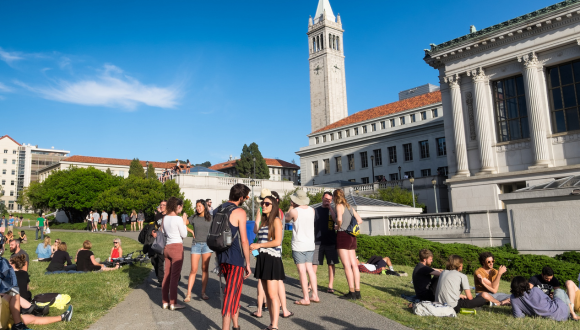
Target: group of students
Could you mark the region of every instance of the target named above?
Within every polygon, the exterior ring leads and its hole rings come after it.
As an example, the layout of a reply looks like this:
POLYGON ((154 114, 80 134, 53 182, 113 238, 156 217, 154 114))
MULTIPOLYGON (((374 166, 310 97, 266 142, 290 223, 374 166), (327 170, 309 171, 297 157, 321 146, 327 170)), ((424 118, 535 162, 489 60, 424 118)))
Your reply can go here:
MULTIPOLYGON (((119 218, 114 209, 110 215, 104 210, 100 213, 96 210, 89 212, 86 218, 87 228, 86 230, 93 232, 107 232, 107 224, 110 223, 112 229, 111 232, 117 232, 117 227, 120 226, 119 222, 119 218)), ((145 220, 145 213, 141 209, 138 213, 134 208, 129 216, 126 211, 122 213, 120 219, 125 233, 127 230, 127 224, 130 224, 130 231, 140 231, 143 229, 145 220)))
POLYGON ((424 301, 433 301, 446 304, 458 312, 463 308, 478 308, 488 304, 492 306, 511 306, 513 317, 537 316, 549 318, 558 321, 563 321, 568 319, 579 320, 577 315, 580 311, 580 290, 573 281, 569 280, 565 282, 566 291, 562 289, 560 281, 555 277, 551 267, 545 266, 540 274, 527 279, 521 276, 517 276, 512 279, 510 294, 499 292, 499 286, 502 275, 508 270, 504 265, 494 268, 495 259, 491 252, 480 253, 479 260, 481 267, 474 272, 475 294, 472 294, 470 285, 467 276, 461 272, 463 268, 463 258, 457 255, 450 255, 446 263, 445 270, 431 267, 433 260, 433 254, 429 249, 424 249, 419 252, 420 261, 413 270, 412 278, 417 300, 424 301))
POLYGON ((22 227, 24 218, 23 216, 18 217, 13 215, 14 214, 9 214, 8 218, 4 215, 1 216, 0 223, 0 232, 3 232, 7 230, 12 232, 14 227, 22 227))

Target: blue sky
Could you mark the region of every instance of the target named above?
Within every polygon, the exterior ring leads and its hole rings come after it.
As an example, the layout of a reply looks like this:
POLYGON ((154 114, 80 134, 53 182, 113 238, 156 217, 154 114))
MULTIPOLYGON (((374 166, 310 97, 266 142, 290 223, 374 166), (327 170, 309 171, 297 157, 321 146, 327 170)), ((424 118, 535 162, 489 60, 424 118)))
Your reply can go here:
MULTIPOLYGON (((239 156, 243 145, 257 142, 264 157, 300 161, 294 152, 307 144, 306 136, 310 131, 310 109, 307 26, 309 16, 315 14, 318 0, 270 1, 253 0, 239 1, 3 1, 0 9, 0 135, 8 134, 19 142, 70 150, 72 155, 143 159, 160 161, 189 158, 194 163, 209 160, 214 164, 226 160, 229 155, 239 156)), ((423 62, 424 50, 431 43, 441 43, 468 33, 471 24, 480 29, 555 3, 551 1, 417 1, 413 2, 330 0, 334 13, 340 13, 345 31, 344 40, 349 114, 397 100, 398 91, 428 83, 438 84, 437 72, 423 62)))

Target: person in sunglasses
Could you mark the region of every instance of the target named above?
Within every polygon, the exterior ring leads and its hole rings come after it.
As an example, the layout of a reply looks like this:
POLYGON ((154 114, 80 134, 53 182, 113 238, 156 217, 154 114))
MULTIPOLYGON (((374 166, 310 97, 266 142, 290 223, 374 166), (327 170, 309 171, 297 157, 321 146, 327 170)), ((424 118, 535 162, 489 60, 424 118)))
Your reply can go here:
POLYGON ((186 228, 193 236, 193 241, 191 249, 191 269, 188 282, 188 290, 184 302, 189 302, 191 299, 191 294, 198 269, 200 257, 202 261, 202 279, 201 298, 208 301, 209 297, 205 294, 209 276, 209 267, 212 251, 207 245, 206 241, 208 236, 212 221, 212 216, 209 211, 205 200, 201 199, 196 201, 195 215, 189 218, 189 223, 193 225, 194 229, 186 228))
POLYGON ((114 245, 111 250, 110 259, 116 259, 123 255, 120 238, 115 238, 113 242, 114 245))
POLYGON ((475 271, 474 276, 475 290, 477 295, 487 292, 491 298, 491 302, 496 305, 502 305, 509 304, 509 299, 511 295, 499 292, 498 291, 501 277, 507 270, 506 266, 502 265, 497 270, 493 268, 494 264, 494 255, 490 252, 482 252, 479 257, 479 261, 482 266, 475 271))

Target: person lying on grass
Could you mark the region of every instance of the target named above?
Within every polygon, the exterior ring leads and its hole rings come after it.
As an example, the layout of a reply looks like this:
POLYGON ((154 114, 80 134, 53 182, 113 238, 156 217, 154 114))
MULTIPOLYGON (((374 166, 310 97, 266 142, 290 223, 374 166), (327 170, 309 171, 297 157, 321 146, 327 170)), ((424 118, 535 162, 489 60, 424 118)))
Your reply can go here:
POLYGON ((78 250, 75 260, 77 267, 77 271, 89 272, 90 271, 97 271, 101 270, 106 271, 115 270, 119 268, 119 263, 113 268, 106 267, 104 264, 97 262, 92 251, 90 251, 92 247, 91 241, 87 240, 83 242, 83 248, 78 250))
POLYGON ((446 268, 441 274, 437 286, 435 297, 435 301, 446 304, 454 308, 456 312, 459 312, 461 308, 476 308, 481 307, 490 301, 499 304, 489 293, 484 292, 474 298, 471 293, 470 286, 467 276, 461 272, 463 269, 463 258, 457 255, 450 255, 447 261, 446 268), (460 293, 464 291, 465 295, 460 293))
POLYGON ((509 304, 509 300, 510 294, 497 292, 499 287, 501 277, 508 269, 503 265, 501 265, 498 270, 494 269, 494 255, 490 252, 482 252, 479 257, 479 261, 482 266, 475 271, 474 276, 475 290, 478 295, 484 292, 488 293, 496 300, 500 302, 500 305, 504 305, 509 304))
POLYGON ((575 320, 580 320, 580 317, 577 316, 577 313, 580 313, 580 289, 573 281, 569 280, 565 282, 565 285, 567 289, 567 294, 570 301, 570 311, 571 317, 575 320))
POLYGON ((379 274, 385 274, 397 276, 407 276, 407 273, 401 273, 395 272, 390 259, 391 258, 387 257, 382 258, 379 256, 373 256, 365 263, 361 263, 357 256, 359 271, 364 273, 379 274))
POLYGON ((538 316, 548 318, 557 321, 562 321, 567 320, 573 307, 571 307, 570 301, 564 290, 558 288, 553 292, 554 300, 547 295, 537 286, 535 286, 522 276, 515 276, 511 283, 511 292, 512 294, 510 298, 512 306, 512 315, 517 318, 522 318, 526 316, 530 316, 534 317, 538 316))

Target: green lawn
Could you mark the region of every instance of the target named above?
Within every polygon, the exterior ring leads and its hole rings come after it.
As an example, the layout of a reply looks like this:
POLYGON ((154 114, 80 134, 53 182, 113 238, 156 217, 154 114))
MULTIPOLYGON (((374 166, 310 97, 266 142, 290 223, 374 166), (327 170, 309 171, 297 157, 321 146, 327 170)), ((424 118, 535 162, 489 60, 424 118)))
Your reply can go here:
MULTIPOLYGON (((414 295, 414 291, 411 281, 412 267, 406 266, 394 266, 396 271, 404 271, 408 273, 409 277, 402 277, 368 274, 361 274, 361 294, 364 299, 354 302, 374 312, 412 328, 417 329, 517 329, 525 330, 540 329, 580 329, 580 323, 568 321, 564 322, 557 322, 545 319, 526 318, 522 319, 516 319, 511 316, 511 307, 484 307, 475 315, 464 315, 458 314, 457 318, 420 317, 413 314, 406 300, 400 297, 401 294, 414 295)), ((334 287, 336 296, 340 296, 348 291, 348 287, 342 265, 337 265, 334 287)), ((317 273, 319 289, 326 291, 328 283, 328 269, 326 265, 319 267, 317 273)), ((291 259, 284 259, 284 263, 286 275, 298 278, 296 267, 291 259)), ((500 285, 500 292, 509 293, 509 282, 502 281, 500 285)), ((473 276, 468 276, 470 282, 473 287, 473 276)))
MULTIPOLYGON (((32 329, 83 329, 87 328, 118 303, 123 300, 130 290, 142 283, 149 274, 152 267, 150 263, 139 266, 124 267, 116 271, 73 274, 43 275, 48 263, 30 262, 29 273, 31 279, 30 288, 32 295, 51 292, 65 293, 71 296, 71 304, 74 308, 73 320, 68 323, 61 322, 45 326, 32 325, 32 329)), ((73 261, 77 250, 82 247, 83 240, 89 239, 92 243, 95 256, 103 260, 108 259, 114 236, 106 234, 54 232, 49 235, 53 241, 58 238, 67 243, 69 253, 73 261)), ((38 259, 35 251, 39 241, 34 241, 34 230, 25 230, 28 237, 28 243, 20 245, 29 255, 31 260, 38 259)), ((141 250, 141 244, 125 237, 121 237, 124 254, 134 251, 141 250)), ((60 315, 62 311, 52 307, 50 315, 60 315)), ((8 250, 5 256, 9 258, 10 254, 8 250)))

